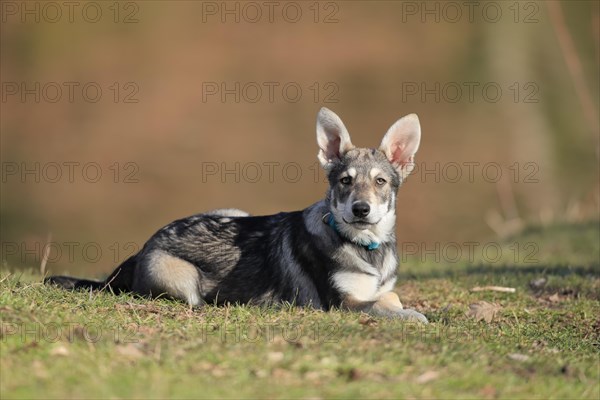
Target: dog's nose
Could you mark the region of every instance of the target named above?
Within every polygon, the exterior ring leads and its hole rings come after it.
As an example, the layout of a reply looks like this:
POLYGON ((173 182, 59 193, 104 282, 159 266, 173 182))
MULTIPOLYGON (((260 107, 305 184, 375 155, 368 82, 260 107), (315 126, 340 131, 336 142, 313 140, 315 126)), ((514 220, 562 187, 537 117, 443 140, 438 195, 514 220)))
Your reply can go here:
POLYGON ((369 214, 370 210, 370 207, 368 203, 364 202, 357 202, 352 205, 352 211, 355 217, 365 217, 369 214))

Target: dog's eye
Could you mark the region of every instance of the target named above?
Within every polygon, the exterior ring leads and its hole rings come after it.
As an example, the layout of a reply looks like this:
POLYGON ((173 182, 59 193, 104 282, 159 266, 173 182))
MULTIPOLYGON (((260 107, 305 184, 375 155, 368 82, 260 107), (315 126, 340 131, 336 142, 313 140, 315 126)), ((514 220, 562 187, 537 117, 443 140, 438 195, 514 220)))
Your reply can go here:
POLYGON ((380 186, 385 184, 386 182, 387 181, 383 178, 377 178, 376 181, 377 185, 381 185, 380 186))
POLYGON ((342 178, 341 178, 340 182, 344 185, 348 185, 351 184, 352 180, 353 179, 349 176, 347 176, 342 178))

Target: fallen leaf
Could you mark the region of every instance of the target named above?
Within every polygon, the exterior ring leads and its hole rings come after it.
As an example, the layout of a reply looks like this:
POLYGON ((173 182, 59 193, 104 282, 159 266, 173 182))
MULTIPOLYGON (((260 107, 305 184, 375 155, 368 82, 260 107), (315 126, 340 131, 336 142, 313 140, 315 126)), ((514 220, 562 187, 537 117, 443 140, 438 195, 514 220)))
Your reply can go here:
POLYGON ((304 377, 305 379, 311 381, 316 381, 320 379, 321 375, 316 371, 310 371, 306 373, 305 372, 304 377))
POLYGON ((68 348, 64 345, 63 344, 59 344, 51 350, 50 354, 56 356, 68 356, 70 352, 68 348))
POLYGON ((140 358, 144 356, 144 354, 138 347, 133 344, 129 344, 125 345, 118 345, 116 348, 117 353, 120 355, 130 359, 136 359, 140 358))
POLYGON ((321 358, 320 363, 322 365, 333 365, 337 364, 337 360, 335 356, 331 356, 333 357, 325 357, 321 358))
POLYGON ((257 377, 260 378, 265 378, 268 376, 268 372, 266 370, 258 369, 260 370, 255 370, 251 372, 257 377))
POLYGON ((13 350, 13 352, 17 352, 24 351, 31 349, 36 348, 39 346, 39 343, 34 341, 32 342, 28 342, 26 343, 22 346, 13 350))
POLYGON ((291 372, 281 368, 276 368, 271 371, 271 373, 272 377, 276 379, 287 379, 291 377, 291 372))
POLYGON ((416 378, 416 382, 420 384, 423 384, 429 382, 438 378, 439 376, 439 372, 431 370, 432 371, 427 371, 422 374, 416 378))
POLYGON ((560 297, 559 297, 558 293, 556 293, 548 297, 548 301, 552 302, 553 303, 557 303, 561 301, 560 297))
POLYGON ((357 368, 353 368, 349 371, 348 375, 348 379, 351 381, 359 380, 360 379, 364 377, 364 373, 357 369, 357 368))
POLYGON ((43 379, 48 378, 49 374, 47 370, 47 369, 42 362, 38 360, 34 360, 32 364, 32 370, 36 377, 43 379))
POLYGON ((300 349, 305 347, 305 344, 303 342, 297 341, 291 341, 290 340, 289 345, 300 349))
POLYGON ((515 361, 524 362, 528 360, 529 360, 530 357, 528 355, 517 353, 512 353, 508 355, 508 358, 515 361))
POLYGON ((280 352, 269 352, 267 355, 267 360, 270 362, 279 362, 283 360, 284 358, 284 353, 280 352))
POLYGON ((482 397, 487 399, 491 399, 496 397, 497 390, 492 386, 491 385, 487 385, 483 387, 480 392, 479 392, 482 397))
MULTIPOLYGON (((216 370, 218 369, 222 369, 219 365, 215 364, 205 361, 200 361, 200 362, 193 364, 189 367, 189 371, 193 374, 201 373, 204 374, 211 373, 216 370)), ((216 373, 219 374, 219 372, 216 373)))
POLYGON ((490 303, 485 301, 481 301, 470 305, 467 315, 473 317, 477 321, 483 320, 487 323, 492 322, 497 312, 502 309, 499 305, 490 303))
POLYGON ((538 351, 542 350, 546 348, 548 344, 545 340, 539 340, 537 339, 533 341, 532 346, 533 349, 538 351))
POLYGON ((494 286, 486 286, 482 287, 476 286, 478 287, 473 287, 471 290, 472 292, 489 291, 512 293, 516 292, 515 288, 508 287, 494 286))
POLYGON ((362 315, 359 319, 359 321, 358 321, 361 325, 372 326, 377 326, 377 320, 367 315, 362 315))
POLYGON ((213 375, 212 376, 219 378, 222 377, 224 377, 227 373, 225 369, 218 366, 216 367, 209 372, 213 375))

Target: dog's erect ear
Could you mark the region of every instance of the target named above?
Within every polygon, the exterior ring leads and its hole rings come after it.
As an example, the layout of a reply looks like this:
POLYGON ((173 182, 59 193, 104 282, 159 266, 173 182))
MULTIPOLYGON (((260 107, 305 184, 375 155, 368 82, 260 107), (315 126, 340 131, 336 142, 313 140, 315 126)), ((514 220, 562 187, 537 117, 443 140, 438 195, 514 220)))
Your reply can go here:
POLYGON ((324 168, 331 166, 335 162, 340 160, 343 155, 354 147, 351 142, 349 133, 341 120, 334 112, 324 107, 320 109, 317 118, 317 124, 316 128, 318 145, 320 149, 318 156, 319 161, 324 168))
POLYGON ((379 149, 384 152, 388 159, 397 170, 403 181, 410 173, 414 167, 414 157, 419 147, 421 133, 419 120, 417 114, 410 114, 400 119, 389 128, 382 141, 379 149))

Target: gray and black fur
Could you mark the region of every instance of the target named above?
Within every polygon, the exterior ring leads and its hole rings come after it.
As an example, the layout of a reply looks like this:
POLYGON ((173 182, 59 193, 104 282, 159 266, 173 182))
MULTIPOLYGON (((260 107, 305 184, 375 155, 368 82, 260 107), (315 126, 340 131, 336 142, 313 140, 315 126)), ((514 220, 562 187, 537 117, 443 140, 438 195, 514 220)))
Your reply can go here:
POLYGON ((396 281, 397 257, 395 231, 395 207, 397 190, 408 174, 420 141, 419 119, 413 113, 397 121, 386 134, 379 149, 355 148, 343 123, 332 111, 322 108, 317 119, 317 140, 320 148, 319 160, 327 172, 330 186, 326 198, 301 211, 264 216, 251 216, 243 211, 232 209, 217 210, 174 221, 156 232, 145 244, 141 251, 124 262, 103 282, 92 281, 60 276, 50 277, 46 281, 71 289, 109 289, 152 296, 166 296, 184 301, 192 305, 239 303, 244 304, 275 304, 285 302, 327 310, 333 307, 369 312, 374 315, 411 319, 427 322, 426 318, 416 311, 403 309, 398 297, 392 290, 396 281))

